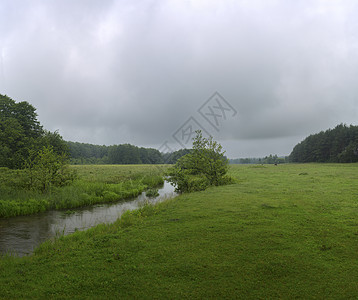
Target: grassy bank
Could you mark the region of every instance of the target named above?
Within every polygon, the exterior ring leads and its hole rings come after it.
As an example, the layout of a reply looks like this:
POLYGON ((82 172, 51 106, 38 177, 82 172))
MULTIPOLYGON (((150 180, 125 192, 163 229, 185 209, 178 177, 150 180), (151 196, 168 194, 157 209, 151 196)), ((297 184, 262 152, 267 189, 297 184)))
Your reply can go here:
POLYGON ((358 299, 358 184, 358 164, 309 164, 305 165, 253 166, 232 166, 229 172, 238 179, 238 184, 211 188, 206 191, 183 195, 156 206, 149 206, 125 215, 113 225, 101 225, 87 231, 60 238, 54 242, 45 242, 32 256, 23 258, 3 257, 0 261, 0 298, 110 298, 114 299, 137 298, 181 299, 185 298, 252 299, 358 299))
POLYGON ((73 182, 73 184, 59 188, 52 188, 50 192, 45 194, 35 191, 29 190, 22 186, 22 178, 26 175, 20 170, 9 170, 4 168, 0 169, 0 217, 9 217, 21 215, 26 215, 53 209, 68 209, 102 203, 106 203, 134 197, 142 193, 145 189, 157 186, 163 183, 163 173, 166 166, 134 165, 97 165, 91 166, 82 165, 70 167, 78 172, 78 179, 73 182))

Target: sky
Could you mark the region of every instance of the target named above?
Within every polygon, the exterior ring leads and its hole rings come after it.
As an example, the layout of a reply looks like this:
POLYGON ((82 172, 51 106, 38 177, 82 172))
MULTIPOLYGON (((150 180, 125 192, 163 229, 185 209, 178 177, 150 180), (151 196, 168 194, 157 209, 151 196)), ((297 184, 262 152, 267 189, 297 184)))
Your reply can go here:
POLYGON ((311 134, 332 128, 341 123, 358 125, 358 1, 312 0, 308 1, 266 0, 207 1, 195 0, 125 0, 121 1, 99 0, 1 0, 0 5, 0 94, 7 95, 16 101, 28 101, 37 109, 38 119, 48 131, 58 130, 65 140, 104 145, 127 143, 169 151, 189 146, 195 130, 200 129, 205 136, 211 136, 222 144, 228 157, 262 157, 270 154, 289 155, 295 145, 311 134))

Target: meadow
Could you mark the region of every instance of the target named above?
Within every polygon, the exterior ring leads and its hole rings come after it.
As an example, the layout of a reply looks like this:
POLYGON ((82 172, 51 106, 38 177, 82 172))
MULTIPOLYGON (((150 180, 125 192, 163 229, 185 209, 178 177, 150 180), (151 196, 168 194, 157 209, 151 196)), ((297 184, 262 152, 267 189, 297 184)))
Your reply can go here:
POLYGON ((204 191, 182 195, 154 206, 148 205, 138 210, 126 213, 112 225, 101 225, 86 231, 44 242, 31 256, 22 258, 5 256, 0 259, 0 299, 22 298, 131 299, 212 299, 358 299, 358 164, 286 164, 282 165, 236 165, 230 167, 230 175, 237 179, 237 184, 209 188, 204 191))
POLYGON ((70 168, 77 172, 77 178, 72 184, 61 187, 53 187, 50 191, 45 194, 35 190, 30 190, 25 187, 26 172, 19 170, 10 170, 6 168, 0 168, 0 217, 11 217, 21 215, 28 215, 52 209, 69 209, 79 207, 88 206, 100 203, 107 203, 135 197, 147 189, 155 187, 163 183, 163 174, 166 166, 142 165, 77 165, 70 168))

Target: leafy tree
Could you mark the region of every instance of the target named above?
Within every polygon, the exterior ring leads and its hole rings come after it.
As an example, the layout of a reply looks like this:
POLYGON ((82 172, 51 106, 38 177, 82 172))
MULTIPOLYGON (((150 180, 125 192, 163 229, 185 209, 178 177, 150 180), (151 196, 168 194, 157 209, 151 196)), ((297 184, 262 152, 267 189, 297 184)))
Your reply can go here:
POLYGON ((44 147, 52 147, 54 152, 58 154, 59 155, 64 155, 68 156, 69 154, 69 149, 67 144, 59 133, 58 131, 51 132, 46 130, 45 129, 42 135, 40 140, 39 138, 39 148, 44 147))
POLYGON ((202 190, 211 185, 222 185, 231 182, 231 178, 225 176, 228 170, 228 160, 224 155, 226 151, 223 151, 222 146, 211 137, 207 139, 203 137, 201 131, 196 131, 196 136, 193 140, 193 148, 192 152, 180 158, 174 166, 168 171, 169 181, 175 185, 177 191, 184 192, 189 192, 197 190, 202 190))
POLYGON ((21 166, 23 159, 23 154, 26 150, 26 146, 27 140, 23 129, 18 121, 14 118, 2 118, 0 121, 0 166, 11 168, 15 168, 21 166))
POLYGON ((348 146, 344 148, 344 150, 340 153, 338 154, 338 158, 339 162, 349 163, 356 162, 358 161, 358 142, 351 141, 348 146))
POLYGON ((14 100, 6 96, 0 95, 0 147, 1 151, 0 156, 0 166, 3 166, 11 168, 20 168, 22 165, 28 153, 28 150, 33 147, 35 139, 41 136, 42 129, 37 120, 35 110, 29 103, 25 102, 16 103, 14 100))
POLYGON ((121 145, 116 145, 110 146, 108 153, 109 161, 112 164, 140 164, 141 162, 140 157, 140 153, 138 147, 128 144, 125 144, 121 145))
POLYGON ((43 133, 43 129, 40 123, 37 119, 36 109, 26 101, 21 101, 23 102, 15 103, 14 105, 13 114, 14 118, 18 120, 22 127, 26 136, 33 138, 39 138, 43 133))
POLYGON ((141 147, 140 149, 139 147, 140 159, 142 164, 158 164, 163 163, 163 158, 161 154, 158 150, 151 148, 147 148, 141 147))
POLYGON ((68 141, 66 143, 68 147, 71 160, 71 162, 82 163, 104 163, 108 158, 108 151, 109 147, 104 145, 95 145, 86 143, 72 142, 68 141))
POLYGON ((16 103, 16 102, 7 96, 0 95, 0 166, 15 169, 23 168, 25 163, 32 153, 40 151, 43 146, 52 146, 57 154, 67 153, 67 147, 61 136, 56 132, 52 133, 48 131, 44 130, 37 119, 36 109, 26 101, 16 103))

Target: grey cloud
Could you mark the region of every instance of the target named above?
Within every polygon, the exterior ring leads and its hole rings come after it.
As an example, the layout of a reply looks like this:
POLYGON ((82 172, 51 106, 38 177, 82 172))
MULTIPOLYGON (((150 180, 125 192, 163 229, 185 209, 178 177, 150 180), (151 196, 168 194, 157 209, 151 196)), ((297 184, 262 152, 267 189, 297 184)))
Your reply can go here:
POLYGON ((240 156, 265 155, 270 152, 289 154, 293 146, 308 134, 334 126, 339 123, 355 123, 358 115, 357 95, 358 91, 356 81, 358 69, 357 5, 353 2, 329 3, 318 1, 274 1, 211 1, 203 2, 185 1, 39 1, 3 1, 0 5, 0 92, 18 100, 27 100, 37 108, 41 122, 50 130, 58 129, 65 139, 102 144, 132 143, 139 145, 159 146, 163 141, 172 139, 172 134, 191 116, 195 117, 214 137, 227 144, 231 154, 240 156), (219 91, 238 112, 237 116, 224 122, 217 133, 196 111, 215 91, 219 91))

